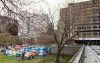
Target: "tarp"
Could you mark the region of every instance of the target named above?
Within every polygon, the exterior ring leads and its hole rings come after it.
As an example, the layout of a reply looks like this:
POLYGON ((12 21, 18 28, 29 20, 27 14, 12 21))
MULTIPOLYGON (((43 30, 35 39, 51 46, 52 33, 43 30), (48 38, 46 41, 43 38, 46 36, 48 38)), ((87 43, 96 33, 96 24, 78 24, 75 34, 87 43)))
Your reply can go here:
POLYGON ((13 48, 18 49, 22 48, 21 47, 20 45, 17 45, 13 48))
POLYGON ((25 57, 29 58, 30 56, 34 56, 36 55, 31 53, 33 52, 27 52, 25 55, 25 57))
MULTIPOLYGON (((25 56, 27 57, 34 56, 39 55, 37 56, 42 56, 46 55, 51 52, 51 48, 44 46, 36 46, 38 45, 29 46, 21 47, 20 45, 16 45, 13 49, 13 47, 14 46, 8 47, 12 49, 4 50, 4 54, 8 54, 10 56, 17 56, 15 57, 19 56, 18 57, 22 55, 22 52, 26 52, 25 56)), ((25 44, 23 45, 27 45, 29 44, 25 44)))
POLYGON ((22 44, 24 45, 20 45, 24 47, 25 46, 29 46, 29 44, 22 44))

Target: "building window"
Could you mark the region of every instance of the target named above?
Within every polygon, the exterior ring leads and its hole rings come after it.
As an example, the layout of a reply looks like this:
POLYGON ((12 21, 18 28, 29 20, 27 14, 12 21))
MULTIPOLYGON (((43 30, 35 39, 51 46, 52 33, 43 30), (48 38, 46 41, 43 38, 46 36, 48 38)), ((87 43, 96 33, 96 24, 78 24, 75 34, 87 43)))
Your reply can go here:
POLYGON ((96 23, 97 22, 97 18, 93 18, 93 23, 96 23))
POLYGON ((97 28, 97 26, 93 26, 93 28, 97 28))
POLYGON ((98 14, 100 14, 100 9, 98 9, 98 14))
POLYGON ((85 30, 86 30, 86 27, 83 27, 80 29, 85 30))
POLYGON ((100 26, 97 27, 100 28, 100 26))
POLYGON ((100 18, 100 16, 97 17, 100 18))
POLYGON ((99 2, 99 0, 92 0, 93 4, 95 4, 99 2))
POLYGON ((93 35, 91 33, 87 33, 87 37, 91 37, 93 35))
POLYGON ((93 33, 93 35, 97 35, 97 33, 93 33))
POLYGON ((100 18, 98 18, 98 22, 100 23, 100 18))
POLYGON ((91 30, 91 27, 87 27, 87 30, 91 30))
POLYGON ((97 37, 99 35, 97 33, 93 33, 93 37, 97 37))
MULTIPOLYGON (((81 37, 81 33, 80 33, 75 36, 77 37, 81 37)), ((76 34, 76 33, 75 32, 75 34, 76 34)))
POLYGON ((100 38, 100 34, 99 32, 99 36, 100 38))
POLYGON ((86 37, 86 33, 82 33, 82 37, 86 37))

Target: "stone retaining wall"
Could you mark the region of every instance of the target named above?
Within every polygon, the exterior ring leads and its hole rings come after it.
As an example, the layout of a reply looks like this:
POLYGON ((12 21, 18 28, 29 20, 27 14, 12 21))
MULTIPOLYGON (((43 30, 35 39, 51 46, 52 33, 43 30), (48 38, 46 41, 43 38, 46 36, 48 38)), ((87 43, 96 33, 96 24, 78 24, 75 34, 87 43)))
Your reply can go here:
MULTIPOLYGON (((64 54, 73 55, 79 50, 80 46, 65 46, 61 52, 61 54, 64 54)), ((51 53, 56 54, 57 50, 57 46, 51 46, 51 53)))

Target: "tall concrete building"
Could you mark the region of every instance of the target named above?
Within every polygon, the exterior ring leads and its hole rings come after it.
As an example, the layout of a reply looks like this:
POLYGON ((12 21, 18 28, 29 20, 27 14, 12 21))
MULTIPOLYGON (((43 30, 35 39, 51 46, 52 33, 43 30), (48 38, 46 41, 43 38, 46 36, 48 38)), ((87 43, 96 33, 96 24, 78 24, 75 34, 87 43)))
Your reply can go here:
POLYGON ((73 33, 72 31, 71 35, 75 35, 78 31, 80 33, 74 38, 73 38, 76 43, 81 43, 88 44, 86 43, 96 44, 100 44, 100 0, 92 0, 88 1, 75 3, 70 3, 68 7, 63 9, 61 9, 60 16, 61 18, 59 22, 60 24, 59 23, 60 26, 58 28, 62 27, 61 24, 62 22, 64 25, 64 22, 62 21, 67 20, 65 21, 73 20, 74 22, 72 23, 75 23, 71 26, 74 26, 73 33))

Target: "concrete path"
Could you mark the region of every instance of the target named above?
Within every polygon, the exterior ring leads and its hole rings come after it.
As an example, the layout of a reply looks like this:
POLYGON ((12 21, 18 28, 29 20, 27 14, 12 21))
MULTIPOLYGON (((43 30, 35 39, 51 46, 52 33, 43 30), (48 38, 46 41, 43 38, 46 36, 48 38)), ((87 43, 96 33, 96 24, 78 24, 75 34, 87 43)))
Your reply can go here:
POLYGON ((82 63, 100 63, 100 59, 99 59, 97 54, 96 53, 90 46, 86 46, 85 49, 85 55, 84 62, 82 63))

